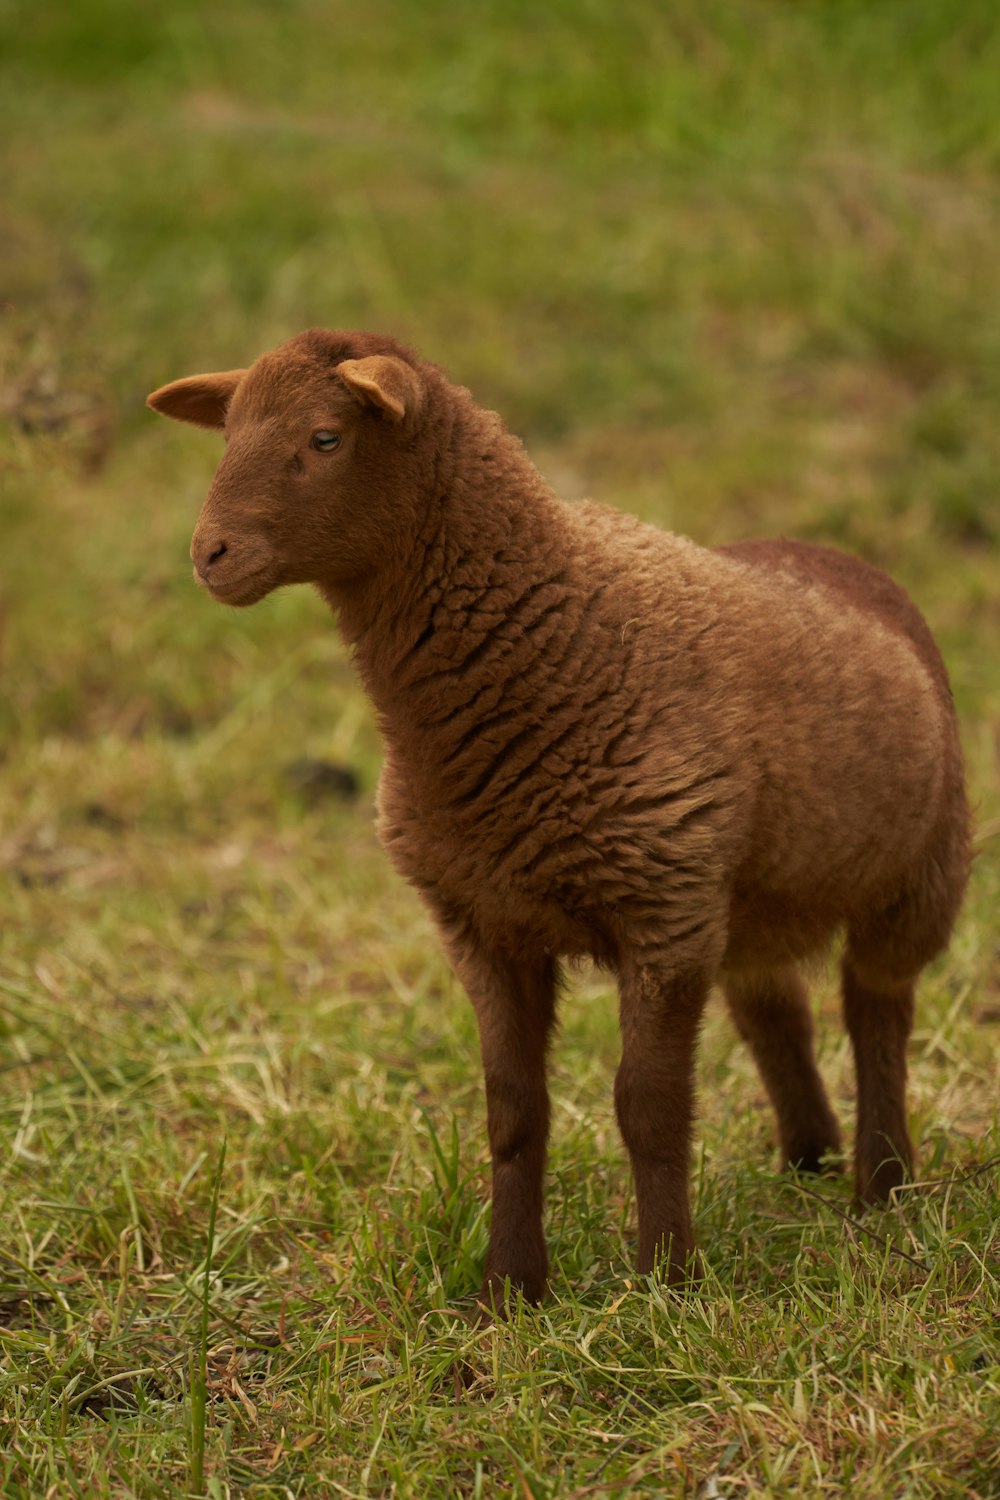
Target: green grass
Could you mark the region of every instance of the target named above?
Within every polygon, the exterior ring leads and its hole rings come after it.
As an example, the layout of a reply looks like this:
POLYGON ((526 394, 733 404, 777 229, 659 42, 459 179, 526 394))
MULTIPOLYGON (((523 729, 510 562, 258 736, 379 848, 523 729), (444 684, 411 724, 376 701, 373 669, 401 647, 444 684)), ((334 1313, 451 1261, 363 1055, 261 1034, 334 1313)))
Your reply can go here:
MULTIPOLYGON (((1000 426, 1000 18, 988 0, 735 0, 427 3, 170 5, 0 3, 0 168, 5 188, 0 285, 0 828, 0 1490, 11 1497, 336 1496, 1000 1496, 1000 1297, 998 1293, 1000 938, 1000 426), (178 374, 236 364, 309 324, 382 327, 408 338, 503 411, 563 493, 595 496, 712 542, 777 532, 833 541, 889 566, 922 603, 950 662, 976 806, 979 856, 953 947, 925 979, 911 1055, 911 1108, 923 1179, 893 1211, 854 1219, 846 1184, 823 1183, 819 1199, 778 1175, 761 1085, 719 1007, 705 1028, 693 1194, 707 1281, 683 1303, 632 1276, 633 1203, 610 1100, 618 1037, 609 982, 584 969, 571 985, 554 1060, 554 1127, 548 1201, 553 1297, 500 1329, 475 1326, 470 1300, 486 1244, 487 1162, 474 1021, 414 896, 393 875, 371 831, 378 737, 331 620, 312 594, 291 590, 244 614, 221 610, 190 587, 186 543, 218 450, 213 439, 146 414, 144 393, 178 374), (313 797, 290 768, 303 754, 350 765, 361 783, 356 800, 313 797), (204 1485, 199 1482, 198 1389, 205 1355, 204 1485)), ((831 973, 816 982, 823 1069, 850 1137, 853 1084, 831 973)))

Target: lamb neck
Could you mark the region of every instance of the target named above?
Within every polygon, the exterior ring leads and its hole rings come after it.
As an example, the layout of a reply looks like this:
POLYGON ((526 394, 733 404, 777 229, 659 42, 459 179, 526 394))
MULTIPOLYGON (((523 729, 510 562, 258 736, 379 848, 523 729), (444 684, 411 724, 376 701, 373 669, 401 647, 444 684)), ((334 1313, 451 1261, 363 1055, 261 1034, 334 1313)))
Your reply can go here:
POLYGON ((439 730, 456 719, 475 695, 483 708, 502 693, 504 683, 531 673, 551 635, 544 622, 565 600, 565 563, 556 544, 556 514, 561 507, 517 441, 499 427, 492 413, 469 413, 486 421, 462 423, 422 501, 413 544, 368 584, 364 596, 341 604, 340 623, 391 750, 439 739, 439 730))

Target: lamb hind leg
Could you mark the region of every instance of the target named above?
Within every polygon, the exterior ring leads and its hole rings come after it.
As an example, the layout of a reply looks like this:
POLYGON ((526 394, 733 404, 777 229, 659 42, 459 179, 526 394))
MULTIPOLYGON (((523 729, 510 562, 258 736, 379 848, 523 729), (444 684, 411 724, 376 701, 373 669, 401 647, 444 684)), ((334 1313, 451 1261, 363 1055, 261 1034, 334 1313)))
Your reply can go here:
POLYGON ((709 986, 708 977, 700 972, 673 978, 644 967, 620 976, 622 1059, 615 1081, 615 1102, 620 1129, 631 1159, 637 1202, 639 1235, 637 1270, 645 1275, 662 1265, 671 1284, 684 1283, 697 1269, 690 1218, 688 1178, 694 1090, 693 1073, 699 1027, 709 986))
POLYGON ((466 931, 458 939, 451 933, 445 937, 454 966, 469 994, 478 1019, 486 1093, 488 1130, 492 1169, 492 1223, 480 1297, 485 1306, 502 1312, 506 1277, 513 1291, 520 1290, 528 1301, 539 1302, 547 1289, 548 1261, 542 1223, 543 1185, 549 1117, 546 1071, 547 1044, 554 1023, 558 968, 549 955, 530 956, 492 950, 466 931))
POLYGON ((912 1173, 913 1156, 906 1113, 906 1050, 914 1016, 915 981, 876 978, 867 966, 863 972, 849 948, 842 965, 844 1015, 854 1053, 857 1079, 856 1190, 859 1202, 881 1202, 912 1173))
POLYGON ((906 1111, 906 1053, 914 1018, 916 981, 927 963, 946 947, 966 884, 969 859, 967 818, 958 765, 951 766, 952 787, 924 865, 912 871, 908 884, 890 905, 868 913, 851 923, 841 971, 844 1014, 854 1053, 857 1077, 856 1189, 859 1201, 883 1201, 912 1173, 913 1157, 906 1111))
POLYGON ((727 1001, 737 1029, 748 1044, 764 1082, 777 1117, 784 1166, 807 1172, 820 1172, 824 1157, 838 1154, 841 1143, 840 1132, 815 1061, 813 1045, 813 1021, 804 984, 794 968, 786 967, 761 974, 728 976, 724 984, 727 1001))

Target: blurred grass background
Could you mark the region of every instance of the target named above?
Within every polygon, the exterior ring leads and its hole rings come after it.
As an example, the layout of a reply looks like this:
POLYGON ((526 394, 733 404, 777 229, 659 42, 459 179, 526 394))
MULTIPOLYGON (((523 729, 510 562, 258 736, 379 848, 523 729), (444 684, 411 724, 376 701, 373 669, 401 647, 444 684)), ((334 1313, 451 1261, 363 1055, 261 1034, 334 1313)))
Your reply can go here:
MULTIPOLYGON (((370 830, 378 738, 327 613, 306 590, 284 592, 246 614, 220 610, 190 586, 186 541, 218 453, 214 438, 152 418, 143 396, 175 375, 239 365, 308 324, 378 328, 404 337, 503 413, 562 493, 613 502, 709 543, 776 532, 835 542, 885 565, 913 591, 944 646, 962 719, 982 850, 953 950, 928 982, 914 1048, 913 1110, 926 1176, 978 1172, 997 1150, 1000 659, 1000 18, 993 0, 623 0, 323 3, 311 0, 157 6, 113 0, 0 0, 0 1033, 3 1037, 0 1197, 0 1410, 9 1438, 0 1473, 8 1494, 175 1495, 191 1478, 185 1399, 213 1154, 227 1131, 209 1471, 219 1494, 904 1493, 996 1495, 996 1186, 987 1172, 897 1233, 938 1269, 882 1296, 900 1255, 873 1273, 866 1239, 768 1177, 770 1129, 756 1078, 722 1018, 706 1032, 698 1220, 713 1283, 702 1310, 659 1309, 627 1290, 629 1190, 610 1112, 615 1003, 601 977, 583 976, 568 1006, 557 1062, 551 1217, 559 1303, 549 1318, 480 1336, 423 1317, 471 1289, 482 1250, 483 1139, 474 1028, 414 899, 392 876, 370 830), (356 801, 315 797, 288 768, 302 754, 349 764, 362 785, 356 801), (596 1376, 579 1342, 620 1329, 596 1376), (651 1407, 621 1407, 621 1388, 642 1387, 651 1407), (853 1276, 875 1287, 860 1313, 853 1276), (802 1395, 819 1368, 826 1393, 802 1395)), ((819 982, 825 1066, 846 1119, 852 1082, 830 981, 819 982)))

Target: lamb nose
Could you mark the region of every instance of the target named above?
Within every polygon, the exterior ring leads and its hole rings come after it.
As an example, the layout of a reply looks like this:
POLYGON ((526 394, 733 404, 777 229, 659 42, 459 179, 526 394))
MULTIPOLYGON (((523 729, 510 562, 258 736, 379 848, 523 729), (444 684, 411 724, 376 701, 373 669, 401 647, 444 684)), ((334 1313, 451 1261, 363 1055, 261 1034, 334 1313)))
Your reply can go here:
POLYGON ((199 545, 193 542, 191 549, 191 556, 197 573, 202 579, 206 578, 213 565, 218 562, 228 551, 227 545, 223 540, 211 545, 199 545))

